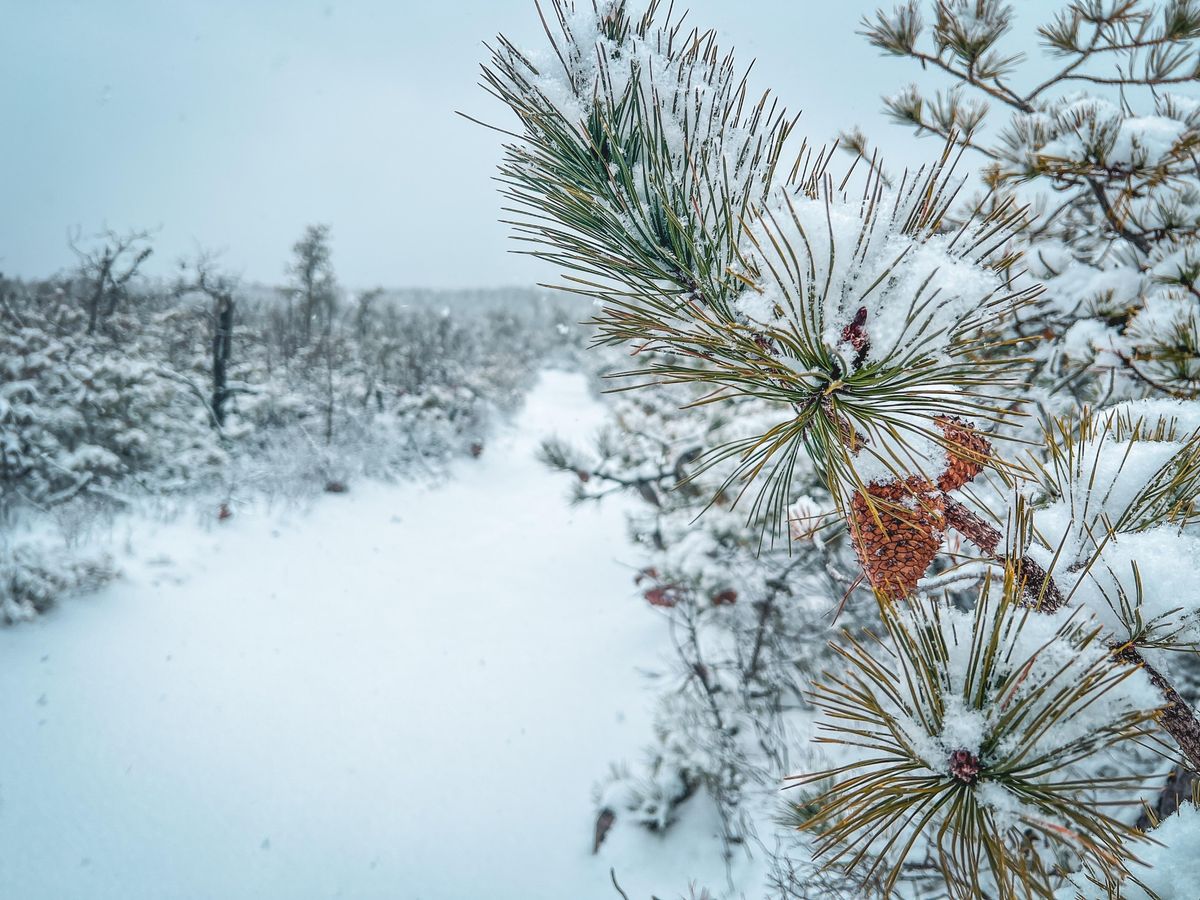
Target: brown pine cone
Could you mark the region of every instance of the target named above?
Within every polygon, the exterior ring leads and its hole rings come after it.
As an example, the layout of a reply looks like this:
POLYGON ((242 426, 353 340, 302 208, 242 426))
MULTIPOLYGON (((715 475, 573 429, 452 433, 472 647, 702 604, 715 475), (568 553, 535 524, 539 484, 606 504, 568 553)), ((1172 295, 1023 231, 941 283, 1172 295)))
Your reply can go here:
POLYGON ((939 476, 938 485, 945 492, 956 490, 975 479, 983 470, 983 461, 990 457, 992 450, 991 442, 970 423, 956 416, 938 416, 935 421, 944 434, 947 444, 946 452, 947 462, 945 471, 939 476))
POLYGON ((855 492, 851 502, 850 530, 852 542, 868 580, 875 589, 893 600, 903 599, 912 594, 941 547, 945 522, 945 499, 941 491, 925 479, 913 475, 904 481, 869 484, 870 505, 862 492, 855 492))

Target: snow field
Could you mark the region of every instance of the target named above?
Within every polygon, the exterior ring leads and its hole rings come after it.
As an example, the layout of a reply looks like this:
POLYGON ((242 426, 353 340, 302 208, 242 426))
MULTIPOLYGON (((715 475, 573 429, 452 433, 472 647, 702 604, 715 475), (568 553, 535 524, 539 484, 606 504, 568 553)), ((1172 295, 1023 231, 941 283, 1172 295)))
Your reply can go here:
POLYGON ((534 459, 537 443, 552 432, 579 439, 601 424, 604 410, 578 374, 546 372, 514 426, 495 437, 478 460, 463 460, 444 486, 356 483, 346 495, 322 497, 307 511, 282 514, 243 508, 221 525, 127 523, 118 538, 125 577, 96 595, 71 601, 31 624, 0 632, 0 897, 28 900, 123 900, 183 898, 399 898, 403 900, 614 898, 610 865, 632 896, 679 896, 693 878, 716 887, 726 882, 714 825, 700 808, 666 839, 617 825, 599 856, 592 856, 592 785, 613 759, 634 759, 649 737, 650 693, 636 667, 652 663, 665 651, 663 630, 635 595, 621 501, 571 509, 565 501, 565 484, 534 459))

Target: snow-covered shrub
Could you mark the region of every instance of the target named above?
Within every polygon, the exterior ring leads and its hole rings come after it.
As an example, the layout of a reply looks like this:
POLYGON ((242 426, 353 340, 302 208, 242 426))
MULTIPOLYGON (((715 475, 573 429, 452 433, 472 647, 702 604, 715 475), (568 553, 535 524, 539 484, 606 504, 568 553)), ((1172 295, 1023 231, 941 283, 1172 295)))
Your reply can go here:
POLYGON ((18 293, 9 285, 8 303, 0 313, 0 482, 0 506, 50 507, 82 495, 113 499, 125 484, 140 479, 156 486, 181 483, 219 463, 222 454, 215 437, 190 398, 162 364, 152 317, 140 318, 121 313, 109 318, 103 332, 89 335, 81 328, 64 327, 74 305, 66 291, 41 289, 18 293))
POLYGON ((59 547, 47 548, 34 545, 11 546, 0 546, 0 624, 9 625, 32 619, 50 607, 64 594, 95 590, 113 578, 116 574, 110 559, 103 554, 90 557, 74 556, 59 547))

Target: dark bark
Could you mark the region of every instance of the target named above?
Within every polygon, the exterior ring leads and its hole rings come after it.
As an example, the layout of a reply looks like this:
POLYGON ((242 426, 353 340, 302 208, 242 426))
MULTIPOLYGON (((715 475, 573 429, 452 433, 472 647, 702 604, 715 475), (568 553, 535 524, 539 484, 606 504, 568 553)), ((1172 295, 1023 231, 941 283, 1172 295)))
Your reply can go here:
POLYGON ((1159 716, 1159 723, 1175 740, 1185 755, 1187 764, 1193 773, 1200 773, 1200 722, 1191 706, 1176 690, 1163 674, 1147 662, 1135 648, 1127 647, 1114 654, 1116 658, 1128 663, 1141 666, 1152 682, 1162 693, 1165 704, 1159 716))
POLYGON ((1148 831, 1177 811, 1183 803, 1192 801, 1200 779, 1196 772, 1182 766, 1176 766, 1168 773, 1166 781, 1153 808, 1147 808, 1138 819, 1136 826, 1143 831, 1148 831))
POLYGON ((113 260, 109 253, 105 252, 101 260, 95 287, 89 300, 87 334, 91 335, 95 333, 98 321, 100 306, 103 299, 110 273, 113 260))
POLYGON ((229 396, 228 385, 228 368, 231 356, 233 323, 235 303, 229 294, 219 294, 216 299, 215 326, 212 343, 212 388, 211 407, 215 426, 219 429, 224 427, 226 419, 225 404, 229 396))

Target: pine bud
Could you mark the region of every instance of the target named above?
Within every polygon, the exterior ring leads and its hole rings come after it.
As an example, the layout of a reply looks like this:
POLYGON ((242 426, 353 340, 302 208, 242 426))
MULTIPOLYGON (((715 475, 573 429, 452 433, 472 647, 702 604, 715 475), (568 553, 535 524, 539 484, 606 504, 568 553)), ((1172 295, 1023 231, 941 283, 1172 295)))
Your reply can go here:
POLYGON ((960 749, 951 753, 949 759, 949 766, 950 774, 956 779, 967 784, 974 784, 982 768, 979 758, 966 749, 960 749))

